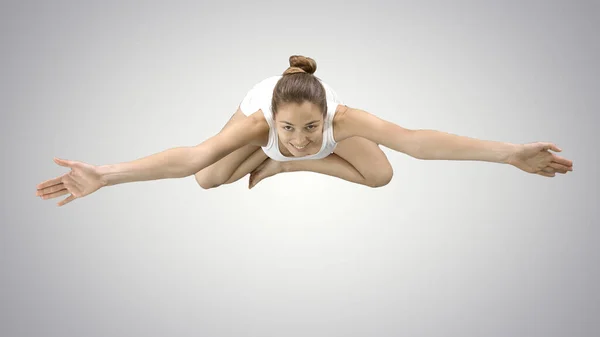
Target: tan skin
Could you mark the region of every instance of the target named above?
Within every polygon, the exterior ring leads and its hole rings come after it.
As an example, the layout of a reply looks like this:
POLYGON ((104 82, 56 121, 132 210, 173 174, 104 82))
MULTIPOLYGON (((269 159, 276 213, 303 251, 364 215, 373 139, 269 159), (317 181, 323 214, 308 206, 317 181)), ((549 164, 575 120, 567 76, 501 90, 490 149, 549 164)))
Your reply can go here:
MULTIPOLYGON (((234 181, 250 173, 250 187, 267 177, 280 172, 301 170, 318 172, 373 187, 384 186, 391 178, 391 166, 377 144, 417 157, 416 131, 403 128, 360 109, 338 105, 333 121, 334 138, 338 144, 332 155, 319 160, 305 160, 277 162, 267 158, 259 147, 267 145, 269 128, 261 109, 246 118, 239 109, 227 125, 216 135, 198 145, 189 148, 190 160, 186 160, 185 174, 176 177, 194 174, 201 187, 209 188, 234 181)), ((285 105, 279 109, 275 121, 279 139, 279 148, 284 156, 303 156, 317 153, 322 143, 323 119, 321 111, 311 103, 285 105), (307 146, 301 150, 293 146, 307 146)), ((67 174, 37 184, 36 195, 44 199, 50 199, 71 193, 69 197, 57 204, 61 206, 92 193, 102 187, 107 186, 107 182, 98 166, 76 161, 56 159, 58 165, 72 169, 67 174)), ((573 170, 571 161, 549 152, 549 150, 561 152, 554 144, 538 142, 527 144, 514 144, 505 162, 527 172, 553 178, 556 172, 564 174, 573 170)))
MULTIPOLYGON (((302 171, 311 171, 336 177, 371 187, 385 186, 392 179, 392 167, 384 153, 376 143, 361 137, 344 137, 340 122, 348 107, 343 105, 338 105, 333 121, 334 139, 338 142, 333 154, 324 159, 280 162, 269 159, 260 147, 267 145, 269 128, 262 111, 258 110, 248 117, 238 110, 222 131, 238 123, 242 123, 248 119, 256 119, 263 132, 248 145, 233 152, 223 159, 194 174, 198 183, 202 188, 213 188, 236 181, 250 173, 249 188, 253 187, 264 178, 283 172, 302 171)), ((317 153, 322 144, 323 132, 323 115, 316 105, 306 102, 302 105, 290 104, 281 106, 275 116, 275 125, 277 129, 280 153, 284 156, 294 156, 301 157, 317 153), (293 145, 306 146, 302 149, 296 149, 293 145)))
MULTIPOLYGON (((341 122, 348 108, 347 106, 338 105, 333 121, 334 139, 338 144, 334 152, 338 161, 345 161, 350 164, 346 167, 338 163, 331 165, 331 169, 337 168, 337 171, 327 172, 323 170, 317 172, 327 174, 372 187, 378 187, 386 185, 392 178, 392 168, 387 158, 375 142, 359 137, 351 137, 341 122), (355 175, 350 166, 357 170, 355 175)), ((323 138, 323 118, 317 106, 306 101, 303 105, 288 105, 280 109, 275 117, 275 124, 277 128, 280 150, 285 157, 300 157, 315 154, 320 150, 323 138), (301 150, 295 146, 305 146, 301 150)), ((309 162, 288 161, 284 162, 267 159, 252 172, 249 179, 249 187, 252 188, 262 180, 273 175, 287 171, 294 171, 297 166, 305 166, 305 171, 315 171, 309 162)))

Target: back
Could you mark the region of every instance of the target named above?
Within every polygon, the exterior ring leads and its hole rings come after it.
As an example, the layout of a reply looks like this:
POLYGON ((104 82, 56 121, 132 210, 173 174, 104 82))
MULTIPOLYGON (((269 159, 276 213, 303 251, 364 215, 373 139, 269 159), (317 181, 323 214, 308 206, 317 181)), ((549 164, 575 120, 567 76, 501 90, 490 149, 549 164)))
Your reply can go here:
POLYGON ((241 111, 247 116, 249 116, 260 109, 264 109, 266 106, 270 106, 274 88, 277 82, 282 76, 272 76, 261 81, 256 84, 249 90, 244 98, 238 106, 241 111))

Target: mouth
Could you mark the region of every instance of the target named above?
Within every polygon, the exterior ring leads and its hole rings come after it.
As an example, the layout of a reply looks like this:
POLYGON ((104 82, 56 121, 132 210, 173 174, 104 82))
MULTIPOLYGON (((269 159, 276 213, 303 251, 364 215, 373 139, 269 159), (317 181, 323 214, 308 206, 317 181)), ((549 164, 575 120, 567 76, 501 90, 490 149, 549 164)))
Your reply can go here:
POLYGON ((296 150, 300 151, 304 150, 311 142, 309 141, 308 143, 300 147, 295 145, 291 143, 288 144, 292 145, 296 150))

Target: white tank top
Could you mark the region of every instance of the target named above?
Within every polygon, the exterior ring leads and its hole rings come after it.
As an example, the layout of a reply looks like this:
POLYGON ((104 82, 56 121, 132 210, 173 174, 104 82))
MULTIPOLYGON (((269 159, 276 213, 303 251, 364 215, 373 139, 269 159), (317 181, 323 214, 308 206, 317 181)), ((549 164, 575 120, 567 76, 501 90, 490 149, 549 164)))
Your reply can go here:
POLYGON ((278 75, 266 79, 256 84, 247 94, 239 105, 240 110, 247 116, 248 116, 261 109, 269 126, 269 130, 268 145, 261 147, 263 151, 269 158, 278 161, 309 160, 325 158, 333 152, 337 144, 334 139, 333 134, 333 120, 338 104, 344 105, 329 85, 321 81, 326 91, 327 111, 324 121, 322 146, 316 154, 299 157, 287 157, 282 154, 279 148, 278 136, 274 122, 271 104, 274 89, 276 84, 283 75, 278 75))

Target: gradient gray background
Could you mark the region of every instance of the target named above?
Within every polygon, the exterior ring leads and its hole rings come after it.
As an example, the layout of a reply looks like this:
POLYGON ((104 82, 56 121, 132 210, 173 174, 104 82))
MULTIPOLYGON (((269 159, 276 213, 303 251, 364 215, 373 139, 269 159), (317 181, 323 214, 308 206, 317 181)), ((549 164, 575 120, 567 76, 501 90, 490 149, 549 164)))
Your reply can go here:
POLYGON ((597 1, 380 2, 208 2, 146 3, 14 0, 0 4, 2 187, 0 239, 0 336, 579 336, 600 336, 600 289, 598 149, 600 54, 600 6, 597 1), (313 172, 284 173, 267 179, 248 192, 246 179, 211 190, 199 189, 193 177, 116 185, 59 208, 55 204, 67 196, 44 201, 34 196, 36 184, 68 172, 51 161, 53 156, 101 165, 133 160, 174 147, 196 145, 220 131, 250 87, 264 78, 282 73, 295 53, 316 59, 316 75, 332 86, 346 104, 363 109, 410 129, 432 129, 483 139, 522 143, 551 140, 564 150, 560 155, 574 161, 575 172, 550 178, 528 174, 510 166, 483 162, 423 161, 384 148, 395 170, 391 184, 375 190, 313 172))

